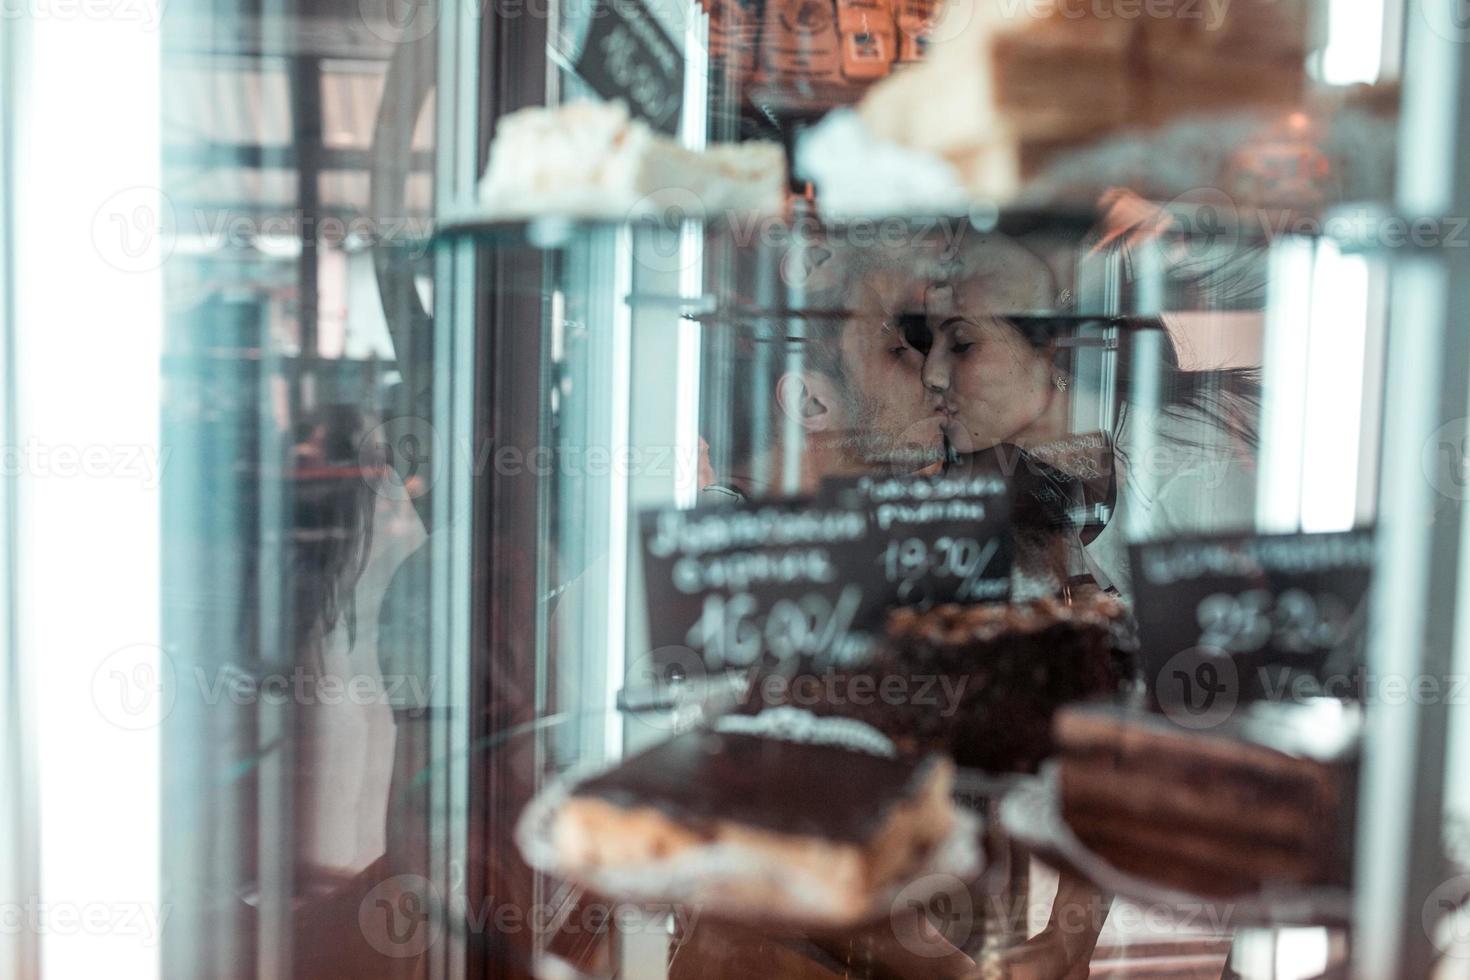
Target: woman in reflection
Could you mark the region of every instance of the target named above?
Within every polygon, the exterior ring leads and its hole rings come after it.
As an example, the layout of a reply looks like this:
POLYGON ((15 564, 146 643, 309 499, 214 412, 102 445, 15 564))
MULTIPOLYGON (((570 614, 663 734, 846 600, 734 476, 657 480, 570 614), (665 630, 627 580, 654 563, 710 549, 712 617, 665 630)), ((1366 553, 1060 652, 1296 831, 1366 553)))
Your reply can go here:
POLYGON ((1071 529, 1065 576, 1125 594, 1131 592, 1126 536, 1142 530, 1151 535, 1245 529, 1254 520, 1254 456, 1261 387, 1254 369, 1183 370, 1173 332, 1160 320, 1128 321, 1088 320, 1068 315, 1018 315, 1015 311, 1044 310, 1055 305, 1057 292, 1049 267, 1033 254, 1029 276, 1000 286, 982 274, 966 274, 995 264, 989 253, 1004 249, 1014 270, 1022 245, 993 237, 923 284, 923 316, 905 316, 904 337, 924 388, 942 401, 945 433, 958 464, 977 452, 998 455, 1001 463, 1043 472, 1068 499, 1071 529), (1117 350, 1106 349, 1099 330, 1080 331, 1078 327, 1117 326, 1117 350), (1135 399, 1141 391, 1152 391, 1149 404, 1135 399))
POLYGON ((411 490, 375 449, 375 417, 357 405, 326 405, 307 413, 298 426, 290 472, 289 584, 292 590, 291 621, 294 627, 293 710, 293 848, 297 864, 296 975, 313 980, 364 975, 410 977, 416 961, 385 954, 382 936, 368 934, 358 907, 378 886, 397 887, 388 866, 388 808, 398 734, 394 711, 409 690, 423 691, 388 675, 395 651, 380 644, 380 615, 393 575, 427 538, 411 490))
MULTIPOLYGON (((1254 521, 1254 456, 1261 387, 1252 369, 1183 370, 1173 334, 1161 320, 1119 323, 1116 351, 1102 344, 1102 332, 1077 329, 1086 321, 1064 315, 1035 315, 1058 306, 1056 282, 1046 261, 1014 241, 990 237, 932 272, 908 292, 923 305, 903 318, 907 353, 926 391, 942 400, 945 435, 954 451, 951 469, 982 458, 1018 473, 1043 474, 1042 483, 1058 491, 1071 518, 1055 529, 1061 567, 1053 569, 1066 586, 1091 585, 1127 595, 1131 592, 1127 546, 1128 536, 1246 529, 1254 521), (1003 266, 1006 276, 986 275, 1003 266)), ((1089 884, 1063 873, 1046 928, 1012 954, 1008 976, 1052 980, 1085 976, 1111 901, 1089 884)))

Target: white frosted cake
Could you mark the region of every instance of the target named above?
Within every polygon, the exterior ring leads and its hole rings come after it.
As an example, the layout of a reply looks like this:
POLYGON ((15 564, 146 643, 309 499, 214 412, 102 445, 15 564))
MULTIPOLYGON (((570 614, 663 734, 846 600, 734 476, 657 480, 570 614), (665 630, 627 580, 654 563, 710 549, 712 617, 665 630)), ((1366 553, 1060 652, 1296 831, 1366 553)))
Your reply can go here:
POLYGON ((725 211, 781 212, 786 194, 786 157, 780 144, 761 142, 716 145, 704 151, 689 151, 630 115, 624 103, 582 101, 555 108, 528 108, 501 118, 491 149, 489 165, 480 188, 480 202, 491 215, 510 218, 549 215, 617 219, 661 214, 675 207, 690 217, 711 217, 725 211))

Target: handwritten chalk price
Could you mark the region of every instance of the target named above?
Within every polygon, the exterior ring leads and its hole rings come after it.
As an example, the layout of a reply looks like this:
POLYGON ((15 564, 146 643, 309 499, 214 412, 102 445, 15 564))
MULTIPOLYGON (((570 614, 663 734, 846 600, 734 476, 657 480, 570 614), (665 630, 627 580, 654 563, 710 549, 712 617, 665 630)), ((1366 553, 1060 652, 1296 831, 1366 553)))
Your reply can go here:
POLYGON ((1347 635, 1353 612, 1340 597, 1329 593, 1313 594, 1297 587, 1275 594, 1263 589, 1255 589, 1240 594, 1214 593, 1201 600, 1196 607, 1196 619, 1200 630, 1198 646, 1236 653, 1255 653, 1269 646, 1282 652, 1306 654, 1334 648, 1347 635))
POLYGON ((928 577, 960 582, 954 595, 957 601, 969 602, 1002 597, 1009 582, 1003 580, 987 579, 985 574, 1001 543, 994 538, 982 544, 973 538, 942 536, 931 543, 920 536, 891 540, 883 553, 881 561, 887 582, 897 585, 899 602, 908 603, 919 597, 915 594, 928 577))
POLYGON ((687 635, 687 645, 702 652, 710 669, 751 666, 766 652, 783 661, 803 655, 849 663, 858 653, 862 641, 849 635, 862 601, 862 588, 850 584, 841 590, 835 601, 822 594, 809 593, 798 598, 781 598, 763 612, 756 597, 746 593, 729 596, 710 594, 705 597, 701 614, 687 635))

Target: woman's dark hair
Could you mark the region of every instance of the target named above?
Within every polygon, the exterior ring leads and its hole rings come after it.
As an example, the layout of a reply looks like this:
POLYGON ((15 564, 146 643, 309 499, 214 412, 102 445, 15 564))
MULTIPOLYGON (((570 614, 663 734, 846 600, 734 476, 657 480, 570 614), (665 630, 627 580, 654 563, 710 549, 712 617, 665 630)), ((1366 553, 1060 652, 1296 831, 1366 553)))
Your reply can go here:
POLYGON ((1262 400, 1262 384, 1259 370, 1255 368, 1225 368, 1186 370, 1182 368, 1176 341, 1161 319, 1151 318, 1124 322, 1124 342, 1119 351, 1118 389, 1124 404, 1119 420, 1126 415, 1128 392, 1132 390, 1135 365, 1129 341, 1137 337, 1141 331, 1154 331, 1160 339, 1159 367, 1163 370, 1159 409, 1167 416, 1178 419, 1198 418, 1253 450, 1259 445, 1259 418, 1262 400))
POLYGON ((290 548, 296 651, 311 660, 318 659, 321 639, 345 618, 349 647, 355 642, 356 627, 355 590, 371 549, 376 474, 363 468, 358 454, 368 427, 366 414, 356 406, 332 405, 313 410, 298 424, 296 451, 290 484, 293 507, 290 548))
MULTIPOLYGON (((1057 347, 1057 340, 1075 335, 1082 325, 1112 325, 1120 327, 1114 386, 1119 427, 1125 421, 1139 366, 1134 356, 1138 339, 1147 335, 1159 339, 1156 369, 1160 372, 1159 410, 1167 416, 1180 420, 1197 419, 1253 450, 1258 444, 1258 427, 1262 393, 1259 371, 1253 368, 1232 368, 1184 370, 1175 339, 1161 318, 1085 318, 1054 316, 1006 317, 1006 321, 1037 350, 1053 349, 1058 351, 1055 362, 1061 370, 1072 372, 1068 347, 1057 347)), ((904 341, 927 355, 934 338, 926 316, 911 316, 903 318, 904 341)))

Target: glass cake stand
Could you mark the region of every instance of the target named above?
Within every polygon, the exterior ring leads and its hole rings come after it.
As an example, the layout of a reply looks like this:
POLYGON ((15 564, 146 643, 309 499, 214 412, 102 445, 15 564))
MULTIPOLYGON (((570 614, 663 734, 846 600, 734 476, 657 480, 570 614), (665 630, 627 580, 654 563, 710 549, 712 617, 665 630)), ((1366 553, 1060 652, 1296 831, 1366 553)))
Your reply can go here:
POLYGON ((1324 930, 1330 947, 1334 941, 1344 942, 1352 916, 1352 895, 1346 888, 1273 886, 1256 893, 1227 897, 1206 897, 1171 888, 1116 868, 1077 839, 1061 814, 1058 772, 1055 764, 1047 764, 1039 775, 1022 780, 1007 793, 998 810, 1003 829, 1021 846, 1054 869, 1083 878, 1105 893, 1127 900, 1148 912, 1165 909, 1217 927, 1232 939, 1229 966, 1234 975, 1251 980, 1273 980, 1281 975, 1283 935, 1300 935, 1302 930, 1324 930))

